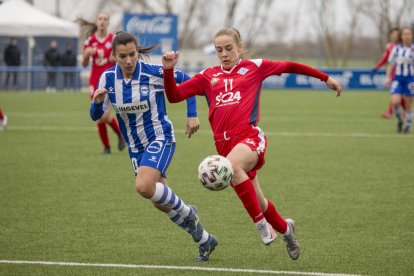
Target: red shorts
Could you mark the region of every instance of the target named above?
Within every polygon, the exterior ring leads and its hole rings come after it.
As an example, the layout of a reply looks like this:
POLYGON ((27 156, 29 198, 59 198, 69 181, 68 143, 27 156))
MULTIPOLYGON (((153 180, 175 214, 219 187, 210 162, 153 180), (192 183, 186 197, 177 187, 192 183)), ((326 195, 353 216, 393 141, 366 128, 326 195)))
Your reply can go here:
POLYGON ((247 145, 252 151, 256 151, 258 155, 259 159, 257 164, 252 170, 246 173, 250 179, 254 179, 256 176, 256 171, 260 169, 264 165, 265 161, 265 153, 267 146, 267 139, 263 131, 259 127, 255 127, 251 125, 247 125, 238 128, 214 135, 215 143, 218 154, 223 156, 227 156, 236 145, 240 143, 247 145))

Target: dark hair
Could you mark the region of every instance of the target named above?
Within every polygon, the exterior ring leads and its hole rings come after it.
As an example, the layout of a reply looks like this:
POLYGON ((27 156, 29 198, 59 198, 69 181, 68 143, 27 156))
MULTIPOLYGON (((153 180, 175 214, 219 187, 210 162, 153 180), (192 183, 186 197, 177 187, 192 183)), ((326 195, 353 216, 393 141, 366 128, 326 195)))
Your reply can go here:
POLYGON ((401 30, 397 27, 394 27, 390 29, 389 34, 391 34, 396 31, 400 32, 399 31, 401 30))
MULTIPOLYGON (((80 17, 77 17, 75 21, 79 23, 79 24, 83 30, 83 34, 87 37, 91 36, 93 34, 97 31, 97 26, 95 22, 91 22, 84 19, 80 17)), ((97 16, 97 19, 100 14, 106 14, 108 17, 109 20, 109 16, 110 17, 108 13, 103 12, 99 12, 97 16)))
POLYGON ((240 58, 245 59, 249 58, 248 57, 248 54, 246 50, 244 49, 244 45, 243 45, 240 33, 237 29, 232 27, 233 28, 223 28, 218 31, 214 36, 214 40, 219 36, 220 36, 224 35, 233 37, 234 40, 239 47, 241 47, 242 50, 240 54, 240 58))
POLYGON ((115 55, 115 52, 116 46, 120 45, 125 45, 132 42, 135 44, 138 51, 139 57, 139 59, 145 59, 149 58, 150 53, 156 48, 159 46, 157 45, 152 45, 148 47, 145 47, 138 45, 137 39, 131 34, 127 32, 126 32, 121 31, 117 32, 113 39, 112 44, 112 50, 115 55))

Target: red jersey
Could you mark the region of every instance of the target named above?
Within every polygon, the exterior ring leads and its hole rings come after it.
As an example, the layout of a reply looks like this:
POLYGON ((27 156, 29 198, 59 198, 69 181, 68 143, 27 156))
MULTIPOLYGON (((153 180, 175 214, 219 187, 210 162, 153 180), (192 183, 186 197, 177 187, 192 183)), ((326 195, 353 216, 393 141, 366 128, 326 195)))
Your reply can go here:
POLYGON ((389 56, 392 50, 396 45, 395 43, 390 42, 386 44, 385 50, 381 59, 376 65, 375 68, 379 69, 381 67, 385 64, 387 63, 389 56))
POLYGON ((209 114, 208 116, 214 135, 250 124, 254 126, 258 125, 260 114, 260 98, 262 85, 262 81, 271 75, 280 75, 283 73, 297 73, 307 75, 321 79, 323 81, 327 81, 328 75, 308 66, 297 63, 291 62, 256 59, 252 60, 242 60, 229 71, 225 70, 220 66, 211 67, 197 74, 189 80, 176 87, 173 70, 164 70, 165 74, 164 78, 166 95, 170 102, 178 102, 194 95, 205 95, 209 105, 209 114))
POLYGON ((97 38, 95 33, 85 41, 84 46, 84 50, 88 47, 92 47, 96 49, 92 57, 92 68, 90 77, 89 84, 93 86, 95 91, 97 89, 100 77, 103 72, 107 69, 115 65, 116 64, 110 61, 110 56, 112 52, 112 42, 114 34, 109 32, 105 39, 101 40, 97 38))

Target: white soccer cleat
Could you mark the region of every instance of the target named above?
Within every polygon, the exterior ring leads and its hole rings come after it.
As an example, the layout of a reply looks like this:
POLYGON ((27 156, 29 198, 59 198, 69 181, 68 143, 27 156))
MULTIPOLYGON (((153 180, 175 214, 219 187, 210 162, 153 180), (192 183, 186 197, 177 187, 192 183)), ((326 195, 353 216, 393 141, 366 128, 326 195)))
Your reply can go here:
POLYGON ((289 234, 283 237, 286 244, 287 251, 291 259, 296 260, 299 258, 300 250, 300 246, 296 238, 295 233, 295 222, 291 219, 287 218, 286 221, 288 225, 289 229, 289 234))
POLYGON ((277 235, 272 226, 264 219, 263 219, 256 223, 256 227, 260 234, 261 238, 263 242, 266 246, 270 245, 272 242, 276 240, 277 236, 277 235))

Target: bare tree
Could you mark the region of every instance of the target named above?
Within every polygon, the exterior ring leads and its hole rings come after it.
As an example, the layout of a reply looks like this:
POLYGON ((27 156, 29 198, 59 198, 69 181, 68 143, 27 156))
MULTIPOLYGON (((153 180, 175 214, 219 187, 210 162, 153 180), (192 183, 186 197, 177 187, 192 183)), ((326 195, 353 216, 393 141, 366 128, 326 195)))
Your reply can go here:
POLYGON ((208 24, 209 19, 211 15, 208 11, 209 3, 208 1, 189 0, 187 7, 183 14, 184 19, 183 22, 183 27, 180 33, 180 48, 193 48, 199 46, 200 40, 200 35, 202 31, 208 24))
POLYGON ((414 1, 410 0, 403 0, 399 1, 391 0, 383 0, 379 1, 373 0, 361 0, 361 4, 360 9, 376 26, 378 33, 378 41, 379 49, 383 49, 388 39, 388 35, 390 31, 394 27, 401 27, 405 24, 412 24, 412 17, 414 6, 414 1))
POLYGON ((352 51, 354 45, 354 41, 356 34, 357 27, 359 18, 361 15, 361 9, 364 3, 358 0, 350 0, 346 2, 350 11, 351 17, 351 21, 349 25, 349 31, 344 44, 343 52, 342 57, 342 67, 346 67, 348 64, 349 58, 352 51))
POLYGON ((241 1, 237 0, 229 0, 227 3, 226 8, 227 12, 225 21, 224 26, 229 27, 233 27, 235 22, 235 16, 238 5, 241 1))

